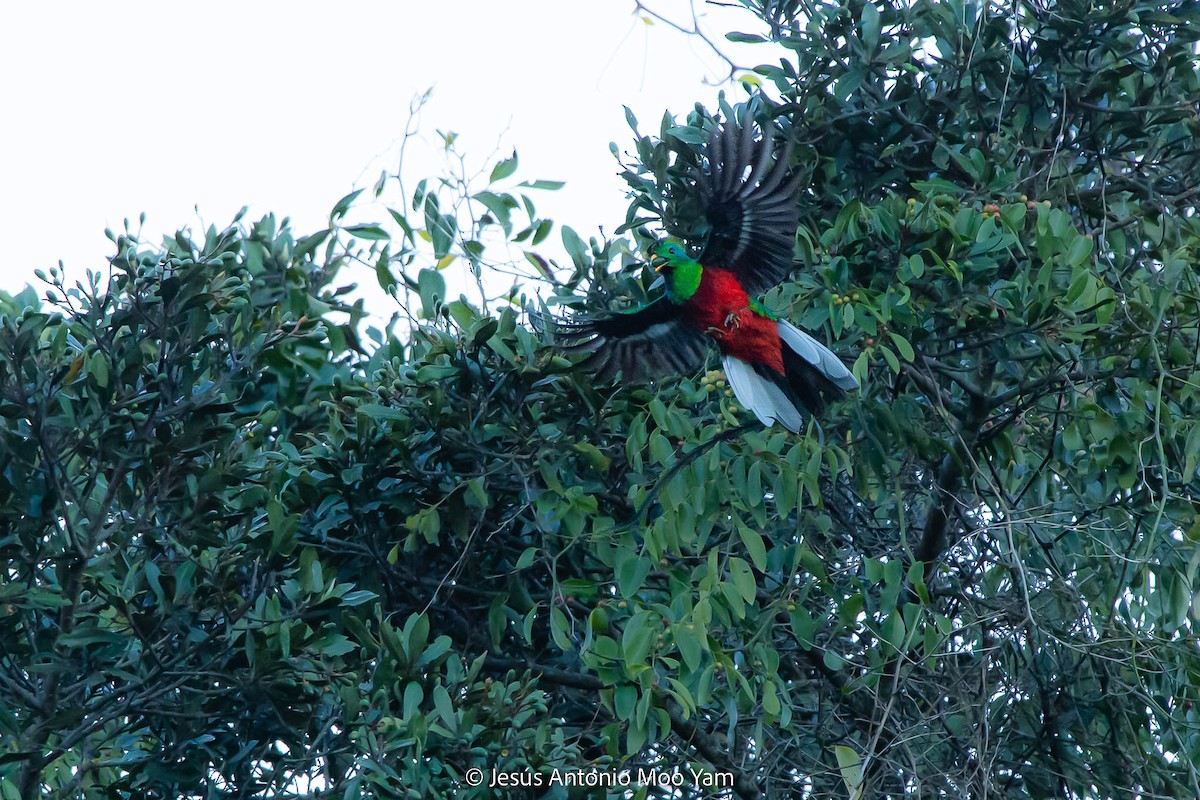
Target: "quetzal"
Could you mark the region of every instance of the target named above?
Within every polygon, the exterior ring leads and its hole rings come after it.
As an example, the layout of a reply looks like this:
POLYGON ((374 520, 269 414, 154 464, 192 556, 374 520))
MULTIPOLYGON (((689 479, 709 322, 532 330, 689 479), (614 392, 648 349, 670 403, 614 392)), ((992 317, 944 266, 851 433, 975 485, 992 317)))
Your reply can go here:
POLYGON ((798 177, 790 174, 790 142, 778 158, 773 151, 773 129, 767 125, 757 140, 749 108, 741 125, 729 122, 714 127, 707 144, 705 164, 695 179, 695 192, 708 232, 694 259, 683 242, 667 238, 650 247, 651 265, 665 277, 665 295, 640 308, 596 318, 575 319, 561 327, 569 351, 590 353, 585 361, 603 381, 621 374, 628 380, 693 371, 703 364, 710 341, 722 352, 724 371, 738 401, 768 427, 776 422, 795 432, 802 430, 801 407, 819 414, 827 403, 858 387, 857 381, 839 358, 825 346, 761 304, 755 297, 782 281, 793 269, 793 242, 799 222, 798 177))

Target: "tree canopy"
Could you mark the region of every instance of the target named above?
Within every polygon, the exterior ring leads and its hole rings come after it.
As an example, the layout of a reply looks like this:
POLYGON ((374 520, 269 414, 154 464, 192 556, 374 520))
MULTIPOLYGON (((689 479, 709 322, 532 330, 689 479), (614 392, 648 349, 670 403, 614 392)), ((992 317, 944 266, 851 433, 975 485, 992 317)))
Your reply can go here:
MULTIPOLYGON (((612 238, 559 230, 568 261, 554 258, 535 199, 555 183, 519 180, 516 156, 497 163, 481 185, 451 171, 405 191, 398 175, 383 175, 373 194, 391 207, 387 220, 351 224, 358 192, 336 203, 327 229, 302 237, 272 217, 151 243, 120 232, 109 269, 73 287, 53 269, 43 298, 30 290, 0 304, 0 797, 495 797, 507 789, 472 787, 468 773, 634 775, 634 784, 600 790, 616 797, 1200 797, 1200 662, 1194 594, 1200 557, 1200 288, 1198 12, 1191 3, 747 1, 747 31, 728 34, 779 56, 745 78, 762 123, 780 126, 805 177, 793 279, 766 295, 765 304, 839 349, 864 387, 800 435, 748 423, 716 370, 638 385, 606 386, 575 370, 531 320, 535 293, 553 308, 623 308, 645 299, 652 279, 637 261, 642 222, 690 231, 689 190, 713 117, 749 113, 732 98, 674 115, 616 150, 630 188, 630 216, 612 238), (382 331, 343 290, 368 269, 407 313, 382 331), (451 299, 445 275, 473 280, 479 296, 451 299), (639 768, 679 779, 638 784, 639 768)), ((596 787, 514 788, 530 796, 595 797, 596 787)))

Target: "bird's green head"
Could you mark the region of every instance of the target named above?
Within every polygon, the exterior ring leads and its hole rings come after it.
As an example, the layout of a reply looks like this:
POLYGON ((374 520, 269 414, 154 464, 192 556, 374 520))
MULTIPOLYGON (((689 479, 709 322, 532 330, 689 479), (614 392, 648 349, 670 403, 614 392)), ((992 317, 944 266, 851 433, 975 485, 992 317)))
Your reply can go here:
POLYGON ((669 238, 655 243, 649 248, 651 266, 664 277, 667 295, 673 302, 682 303, 691 297, 699 287, 702 273, 701 265, 689 256, 683 244, 677 240, 669 238))

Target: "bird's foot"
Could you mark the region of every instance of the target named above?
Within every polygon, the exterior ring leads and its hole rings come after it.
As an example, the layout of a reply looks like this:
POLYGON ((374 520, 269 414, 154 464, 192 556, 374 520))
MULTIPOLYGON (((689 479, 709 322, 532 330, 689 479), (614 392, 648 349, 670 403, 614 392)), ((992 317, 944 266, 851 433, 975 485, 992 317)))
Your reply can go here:
POLYGON ((735 311, 728 314, 724 322, 725 329, 734 330, 740 327, 741 323, 740 318, 740 312, 735 311))

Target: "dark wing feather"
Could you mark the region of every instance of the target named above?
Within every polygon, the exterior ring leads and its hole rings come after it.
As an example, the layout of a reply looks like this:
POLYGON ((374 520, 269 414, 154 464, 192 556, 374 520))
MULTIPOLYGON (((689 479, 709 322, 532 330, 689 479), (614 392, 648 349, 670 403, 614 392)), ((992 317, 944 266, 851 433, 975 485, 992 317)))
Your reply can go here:
POLYGON ((793 242, 799 222, 797 199, 799 176, 792 175, 789 168, 792 146, 790 140, 777 158, 773 151, 773 127, 764 127, 761 140, 754 140, 755 126, 748 117, 740 125, 727 122, 715 127, 708 144, 708 170, 700 175, 697 184, 701 205, 709 227, 708 237, 699 258, 702 264, 732 270, 751 294, 760 294, 784 280, 793 268, 793 242))
POLYGON ((663 297, 634 311, 612 314, 606 317, 577 319, 557 322, 557 337, 567 353, 588 354, 580 365, 595 372, 599 380, 609 383, 620 373, 626 380, 638 380, 670 374, 687 374, 699 368, 707 357, 708 339, 695 328, 681 320, 678 307, 663 297))

